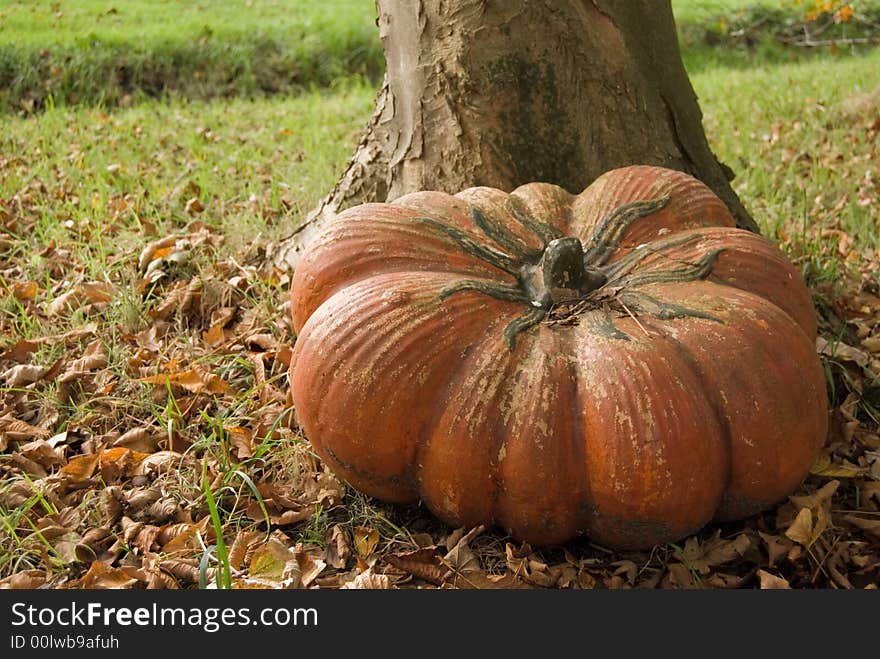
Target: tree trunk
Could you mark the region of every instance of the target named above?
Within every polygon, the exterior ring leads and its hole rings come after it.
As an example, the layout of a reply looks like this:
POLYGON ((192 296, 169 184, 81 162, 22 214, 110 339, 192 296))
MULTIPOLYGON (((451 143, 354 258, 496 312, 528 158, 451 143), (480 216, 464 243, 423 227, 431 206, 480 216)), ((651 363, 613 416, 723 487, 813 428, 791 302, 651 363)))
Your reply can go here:
POLYGON ((276 259, 294 268, 302 250, 333 215, 347 207, 370 201, 389 201, 415 190, 457 191, 481 184, 509 191, 525 182, 549 181, 577 194, 606 170, 630 164, 651 164, 685 171, 702 180, 724 200, 742 228, 758 229, 728 183, 733 173, 711 153, 702 128, 700 109, 681 60, 670 0, 377 0, 378 22, 386 58, 386 73, 373 116, 341 180, 300 228, 281 244, 276 259))

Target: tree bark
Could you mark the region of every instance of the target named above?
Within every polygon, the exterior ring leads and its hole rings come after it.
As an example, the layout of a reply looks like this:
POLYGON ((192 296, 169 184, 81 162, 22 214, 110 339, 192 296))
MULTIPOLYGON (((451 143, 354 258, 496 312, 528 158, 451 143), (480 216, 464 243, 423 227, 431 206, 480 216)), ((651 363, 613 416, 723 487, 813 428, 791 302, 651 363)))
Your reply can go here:
POLYGON ((294 234, 281 243, 275 259, 294 268, 303 249, 335 214, 350 206, 371 201, 388 201, 417 190, 457 191, 482 184, 508 191, 528 181, 552 182, 576 194, 607 170, 631 164, 658 165, 687 172, 702 180, 726 202, 740 226, 757 232, 757 227, 729 185, 733 173, 713 156, 703 131, 699 106, 681 59, 670 0, 377 0, 378 24, 386 58, 386 72, 373 115, 342 178, 294 234))

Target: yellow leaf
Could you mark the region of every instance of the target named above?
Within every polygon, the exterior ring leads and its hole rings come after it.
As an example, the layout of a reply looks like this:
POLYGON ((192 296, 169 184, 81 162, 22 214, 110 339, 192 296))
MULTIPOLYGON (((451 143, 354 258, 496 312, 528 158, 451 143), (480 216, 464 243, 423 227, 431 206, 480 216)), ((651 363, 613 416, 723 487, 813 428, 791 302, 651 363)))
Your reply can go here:
POLYGON ((114 568, 101 561, 94 561, 91 565, 87 573, 81 578, 81 587, 85 589, 127 589, 132 587, 137 583, 137 579, 131 577, 119 568, 114 568))
POLYGON ((859 477, 868 472, 867 468, 858 467, 853 465, 833 464, 830 455, 822 453, 816 460, 810 470, 811 474, 833 478, 854 478, 859 477))
POLYGON ((206 393, 215 394, 223 394, 229 391, 230 385, 217 375, 204 371, 190 369, 185 371, 145 377, 139 380, 141 382, 160 385, 176 385, 196 394, 206 393))
POLYGON ((354 542, 357 553, 362 557, 367 558, 376 548, 379 541, 379 534, 376 529, 364 527, 358 527, 354 529, 354 542))
POLYGON ((26 301, 34 299, 38 292, 38 283, 31 281, 25 282, 17 282, 12 284, 12 293, 15 298, 20 301, 26 301))
POLYGON ((60 469, 60 473, 64 474, 75 482, 80 482, 90 479, 99 463, 100 458, 100 454, 91 454, 89 455, 80 455, 73 458, 65 466, 60 469))

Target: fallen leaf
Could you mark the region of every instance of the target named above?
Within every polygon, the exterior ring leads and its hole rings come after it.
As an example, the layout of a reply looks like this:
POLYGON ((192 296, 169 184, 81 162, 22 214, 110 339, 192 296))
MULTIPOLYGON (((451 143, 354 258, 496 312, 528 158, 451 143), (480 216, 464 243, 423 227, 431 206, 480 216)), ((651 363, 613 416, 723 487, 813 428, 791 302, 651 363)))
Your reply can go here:
POLYGON ((11 289, 12 295, 18 300, 23 302, 33 300, 36 296, 39 290, 38 282, 30 281, 24 282, 13 282, 11 289))
POLYGON ((817 337, 816 342, 817 350, 819 353, 832 358, 852 362, 861 367, 866 367, 870 362, 870 356, 865 352, 842 342, 836 342, 832 343, 821 337, 817 337))
POLYGON ((327 543, 325 558, 328 564, 337 569, 344 569, 351 554, 351 549, 347 534, 344 528, 339 524, 335 524, 330 531, 330 537, 327 543))
POLYGON ((100 460, 100 454, 92 454, 90 455, 81 455, 73 457, 66 465, 59 470, 60 473, 66 476, 73 482, 82 482, 87 480, 92 477, 100 460))
POLYGON ((743 555, 751 547, 751 542, 746 534, 741 534, 732 540, 725 540, 721 538, 721 531, 717 530, 713 537, 701 544, 698 538, 694 536, 687 539, 682 553, 682 558, 686 564, 703 574, 711 573, 711 568, 731 561, 743 555))
POLYGON ((384 590, 392 588, 392 583, 389 576, 375 573, 372 567, 359 574, 352 580, 343 585, 342 589, 384 590))
POLYGON ((768 565, 772 567, 777 563, 779 559, 786 555, 792 549, 792 542, 783 536, 767 534, 759 531, 759 535, 764 542, 768 553, 768 565))
POLYGON ((320 558, 311 555, 303 549, 301 545, 297 545, 294 551, 294 555, 300 569, 300 585, 307 589, 318 577, 326 567, 326 562, 320 558))
POLYGON ((235 570, 241 570, 245 564, 250 562, 255 549, 261 544, 266 541, 266 534, 255 531, 240 530, 236 536, 229 551, 229 558, 230 566, 235 570))
POLYGON ((196 368, 181 372, 162 374, 141 378, 140 382, 157 385, 167 386, 169 384, 179 386, 195 394, 207 393, 212 394, 223 394, 229 391, 231 385, 216 375, 196 368))
POLYGON ((28 356, 40 348, 43 343, 39 341, 22 339, 3 351, 0 355, 0 359, 6 360, 10 360, 18 362, 24 362, 28 356))
POLYGON ((766 571, 760 569, 756 572, 760 580, 760 589, 790 589, 791 587, 788 581, 781 577, 772 574, 766 571))
POLYGON ((112 444, 113 447, 124 447, 147 454, 151 454, 156 452, 160 441, 160 437, 156 431, 150 426, 143 426, 136 428, 130 429, 118 437, 112 444))
POLYGON ((880 519, 865 519, 851 514, 843 516, 843 520, 862 530, 866 531, 875 537, 880 538, 880 519))
POLYGON ((33 383, 41 379, 48 369, 37 365, 21 364, 13 367, 6 371, 2 377, 8 387, 12 388, 25 386, 33 383))
POLYGON ((185 205, 185 212, 190 215, 195 215, 204 211, 205 207, 204 206, 197 197, 193 197, 188 199, 185 205))
POLYGON ((353 532, 355 549, 360 557, 366 558, 370 556, 375 550, 378 544, 380 537, 379 533, 376 529, 364 527, 356 527, 353 532))
MULTIPOLYGON (((819 476, 823 476, 829 478, 854 478, 862 476, 867 472, 866 468, 853 465, 833 462, 831 456, 828 452, 824 452, 817 457, 813 465, 810 469, 810 473, 819 476)), ((857 427, 859 422, 855 422, 857 427)))
POLYGON ((470 530, 457 541, 444 557, 443 561, 453 569, 462 572, 482 569, 481 564, 469 546, 470 542, 485 531, 485 527, 481 525, 470 530))
POLYGON ((693 573, 685 564, 676 562, 668 565, 667 582, 669 587, 680 589, 697 589, 698 585, 695 580, 693 573))
POLYGON ((20 420, 14 418, 9 415, 0 416, 0 436, 4 437, 7 441, 18 441, 48 437, 49 433, 47 430, 32 425, 20 420))
POLYGON ((46 572, 36 569, 23 570, 6 577, 0 581, 0 590, 18 590, 16 589, 29 590, 36 589, 42 587, 46 582, 46 572))
POLYGON ((417 578, 439 586, 443 584, 454 571, 442 565, 435 549, 425 548, 412 551, 384 555, 383 559, 393 566, 417 578))
POLYGON ((469 572, 458 574, 454 574, 447 583, 443 587, 452 587, 460 589, 495 590, 502 589, 506 590, 519 589, 532 589, 530 586, 512 574, 508 573, 501 575, 489 575, 481 571, 469 571, 469 572))
POLYGON ((80 587, 84 589, 129 589, 138 583, 137 579, 130 576, 124 571, 118 568, 112 567, 101 561, 94 561, 87 572, 80 581, 80 587))
POLYGON ((824 485, 821 489, 810 495, 800 496, 790 496, 789 499, 798 509, 805 508, 815 509, 824 503, 829 501, 841 483, 836 480, 832 480, 824 485))

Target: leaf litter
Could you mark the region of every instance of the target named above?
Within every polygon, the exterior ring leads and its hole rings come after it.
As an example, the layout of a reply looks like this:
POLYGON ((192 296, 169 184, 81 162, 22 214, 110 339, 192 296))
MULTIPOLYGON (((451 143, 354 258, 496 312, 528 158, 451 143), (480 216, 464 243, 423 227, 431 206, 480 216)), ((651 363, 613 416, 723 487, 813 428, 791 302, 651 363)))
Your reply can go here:
MULTIPOLYGON (((195 183, 170 192, 187 224, 165 235, 149 219, 140 220, 140 243, 111 253, 102 276, 80 258, 83 243, 131 217, 143 202, 127 192, 104 201, 106 228, 69 219, 69 238, 41 246, 41 276, 25 268, 29 235, 43 210, 68 194, 66 182, 31 182, 0 203, 0 292, 4 295, 0 352, 0 513, 6 522, 0 530, 0 588, 193 588, 212 585, 220 567, 203 481, 220 507, 233 588, 631 589, 636 588, 877 588, 880 569, 880 253, 848 234, 839 217, 850 200, 879 223, 878 180, 857 161, 849 178, 855 183, 849 198, 813 200, 814 227, 780 224, 776 238, 808 274, 824 263, 845 264, 835 281, 808 276, 821 314, 817 351, 827 372, 832 421, 827 441, 800 490, 772 509, 741 522, 711 524, 697 534, 647 552, 615 552, 581 537, 563 547, 533 548, 490 528, 448 529, 419 507, 382 504, 349 489, 324 468, 294 423, 286 374, 294 335, 289 321, 288 276, 270 266, 267 240, 257 236, 231 254, 227 237, 211 223, 218 210, 195 183)), ((792 150, 798 128, 778 126, 763 155, 806 170, 812 165, 792 150)), ((873 136, 858 143, 875 151, 877 128, 865 113, 854 113, 852 127, 873 136)), ((823 142, 814 158, 838 162, 838 145, 823 142)), ((269 198, 235 203, 283 215, 269 198)))

